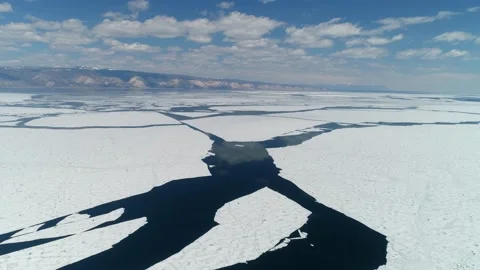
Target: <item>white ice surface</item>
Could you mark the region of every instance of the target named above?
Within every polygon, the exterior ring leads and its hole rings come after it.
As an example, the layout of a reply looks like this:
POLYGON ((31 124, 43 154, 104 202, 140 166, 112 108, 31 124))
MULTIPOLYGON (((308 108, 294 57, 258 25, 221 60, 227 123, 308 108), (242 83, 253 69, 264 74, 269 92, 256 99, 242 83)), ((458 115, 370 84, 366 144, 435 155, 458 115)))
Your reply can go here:
POLYGON ((146 217, 113 225, 111 226, 82 233, 46 244, 12 253, 4 256, 0 256, 0 270, 52 270, 60 268, 79 261, 109 249, 114 245, 124 239, 147 223, 146 217))
POLYGON ((274 114, 278 117, 290 117, 302 119, 325 121, 332 122, 353 123, 376 122, 411 122, 420 123, 447 122, 480 121, 480 115, 471 115, 459 113, 441 112, 435 112, 415 110, 394 111, 390 110, 326 110, 322 111, 315 111, 295 113, 274 114))
POLYGON ((39 126, 62 127, 71 127, 94 126, 141 126, 165 124, 179 124, 179 122, 162 114, 154 112, 97 112, 95 113, 90 113, 70 115, 63 115, 52 117, 47 117, 35 120, 28 123, 29 126, 39 126))
POLYGON ((45 108, 23 107, 4 107, 0 106, 0 115, 3 116, 41 116, 47 114, 71 114, 83 112, 84 111, 76 110, 65 109, 49 108, 45 108))
POLYGON ((57 227, 59 225, 67 224, 75 222, 78 222, 87 219, 91 218, 90 217, 90 215, 86 214, 80 214, 76 213, 71 215, 70 215, 66 217, 57 223, 57 227))
POLYGON ((0 245, 7 244, 25 242, 41 239, 46 239, 59 237, 71 235, 76 234, 87 231, 107 222, 113 221, 119 219, 124 212, 123 208, 111 212, 107 214, 102 215, 91 218, 81 220, 76 222, 72 222, 60 224, 51 228, 46 229, 16 237, 13 237, 5 241, 0 243, 0 245))
POLYGON ((0 116, 0 123, 4 122, 15 121, 19 118, 16 117, 8 116, 0 116))
POLYGON ((32 95, 28 94, 7 93, 0 93, 0 103, 16 103, 24 101, 31 99, 32 95))
POLYGON ((388 249, 388 263, 381 270, 405 269, 440 270, 463 269, 480 269, 480 181, 480 126, 427 126, 405 127, 381 127, 341 130, 319 136, 298 146, 268 150, 277 166, 282 169, 281 175, 293 182, 320 202, 341 212, 365 224, 371 228, 387 236, 389 242, 388 249))
POLYGON ((275 247, 278 242, 288 236, 307 222, 310 212, 282 195, 266 188, 249 195, 238 199, 227 204, 217 211, 215 221, 220 224, 212 229, 200 238, 179 252, 149 269, 167 270, 174 269, 190 270, 199 269, 205 270, 216 269, 256 259, 264 253, 275 247))
POLYGON ((199 129, 216 135, 228 141, 263 141, 290 132, 300 129, 316 126, 325 123, 321 121, 316 121, 284 118, 261 116, 226 116, 222 117, 218 117, 184 121, 187 123, 199 129))
POLYGON ((201 160, 211 148, 211 142, 208 137, 185 126, 171 126, 139 129, 51 130, 19 129, 2 129, 0 133, 0 141, 7 143, 0 144, 0 183, 1 190, 0 203, 0 232, 5 233, 37 224, 59 217, 75 213, 105 203, 146 192, 152 188, 166 183, 172 180, 210 175, 207 167, 201 160))
POLYGON ((435 105, 431 105, 421 106, 420 108, 425 110, 442 111, 458 112, 471 113, 476 113, 480 114, 480 103, 477 104, 479 105, 473 105, 462 103, 456 103, 452 104, 435 105))
POLYGON ((18 120, 18 118, 17 117, 7 116, 0 116, 0 126, 14 126, 18 123, 14 122, 18 120))

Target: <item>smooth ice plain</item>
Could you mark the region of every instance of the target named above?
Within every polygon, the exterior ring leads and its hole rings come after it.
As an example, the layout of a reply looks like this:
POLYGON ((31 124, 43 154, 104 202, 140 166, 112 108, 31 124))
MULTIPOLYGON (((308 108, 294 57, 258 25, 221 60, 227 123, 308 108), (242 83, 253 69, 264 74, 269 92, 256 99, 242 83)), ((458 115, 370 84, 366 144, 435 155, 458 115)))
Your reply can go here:
MULTIPOLYGON (((460 101, 465 100, 456 96, 430 96, 406 94, 246 91, 160 92, 76 93, 74 98, 67 91, 59 93, 28 94, 0 93, 0 269, 77 269, 101 261, 139 235, 151 224, 167 224, 177 222, 184 213, 168 209, 191 209, 201 214, 195 219, 210 224, 201 231, 176 229, 177 235, 169 235, 169 241, 185 243, 173 249, 158 243, 165 252, 139 261, 126 261, 138 269, 264 269, 260 267, 300 250, 319 259, 307 262, 314 269, 327 265, 319 247, 314 224, 330 214, 359 223, 356 229, 374 232, 372 236, 384 237, 388 243, 383 246, 383 260, 361 266, 356 269, 480 269, 480 103, 460 101), (164 194, 164 189, 195 194, 188 185, 216 182, 210 188, 220 192, 211 195, 212 212, 204 212, 207 202, 192 206, 170 205, 185 194, 174 194, 162 205, 152 205, 151 194, 164 194), (218 204, 215 196, 221 196, 221 181, 245 179, 237 195, 218 204), (146 213, 163 212, 162 216, 135 216, 135 202, 149 202, 146 213), (248 182, 251 169, 262 183, 248 182), (312 207, 322 206, 326 214, 318 215, 312 207), (298 188, 304 196, 291 195, 292 188, 298 188), (286 180, 285 187, 272 184, 286 180)), ((335 269, 349 269, 344 264, 335 269)))

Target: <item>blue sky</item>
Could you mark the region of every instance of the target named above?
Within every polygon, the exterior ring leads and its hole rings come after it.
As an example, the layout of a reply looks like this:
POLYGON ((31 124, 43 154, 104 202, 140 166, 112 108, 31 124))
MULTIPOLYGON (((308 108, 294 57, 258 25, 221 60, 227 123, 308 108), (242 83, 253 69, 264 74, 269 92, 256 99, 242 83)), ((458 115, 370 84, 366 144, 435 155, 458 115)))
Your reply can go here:
POLYGON ((129 1, 113 0, 81 1, 49 0, 0 0, 0 66, 86 66, 186 74, 219 78, 231 78, 284 83, 379 84, 398 90, 469 93, 480 94, 480 7, 480 3, 472 0, 406 0, 402 1, 384 0, 242 0, 232 1, 164 0, 158 1, 136 0, 129 1))

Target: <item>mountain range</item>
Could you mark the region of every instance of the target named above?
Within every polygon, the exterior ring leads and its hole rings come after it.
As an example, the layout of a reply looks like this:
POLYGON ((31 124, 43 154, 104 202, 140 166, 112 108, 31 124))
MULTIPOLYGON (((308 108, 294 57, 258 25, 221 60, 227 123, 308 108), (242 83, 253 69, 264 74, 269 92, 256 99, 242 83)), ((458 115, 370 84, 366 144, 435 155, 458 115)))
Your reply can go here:
POLYGON ((30 88, 34 87, 39 88, 139 88, 162 89, 212 89, 235 90, 304 90, 308 89, 327 90, 343 90, 374 91, 388 91, 389 89, 383 86, 355 85, 332 85, 324 84, 320 85, 292 84, 281 84, 261 82, 227 79, 216 79, 174 74, 151 73, 145 72, 122 70, 100 69, 84 67, 65 68, 49 67, 2 67, 0 70, 0 88, 30 88))

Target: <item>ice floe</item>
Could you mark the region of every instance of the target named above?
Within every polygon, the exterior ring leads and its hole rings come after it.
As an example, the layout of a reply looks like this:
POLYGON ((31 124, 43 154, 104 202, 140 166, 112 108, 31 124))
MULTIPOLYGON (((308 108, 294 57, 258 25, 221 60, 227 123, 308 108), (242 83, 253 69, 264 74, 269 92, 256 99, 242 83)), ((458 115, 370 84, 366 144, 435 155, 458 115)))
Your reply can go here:
POLYGON ((340 109, 338 110, 314 111, 293 113, 274 114, 278 117, 295 118, 309 120, 313 120, 346 123, 359 123, 376 122, 417 123, 449 122, 453 123, 457 122, 472 121, 480 121, 480 115, 471 115, 459 113, 422 111, 418 110, 400 110, 396 111, 388 110, 348 110, 340 109))
POLYGON ((278 243, 306 223, 310 212, 287 198, 267 188, 265 188, 252 194, 230 202, 216 212, 215 221, 219 224, 193 243, 185 248, 180 252, 149 269, 161 270, 180 269, 184 270, 191 269, 215 269, 253 260, 272 249, 278 243))
POLYGON ((84 111, 78 110, 63 109, 53 108, 48 108, 26 107, 3 106, 0 106, 0 116, 39 116, 55 114, 71 114, 80 113, 84 111))
POLYGON ((87 231, 107 222, 116 220, 124 213, 124 209, 118 209, 107 214, 94 217, 73 222, 58 224, 54 227, 18 236, 14 236, 9 239, 5 241, 0 243, 0 245, 25 242, 37 240, 42 239, 46 239, 59 237, 72 235, 87 231))
POLYGON ((365 224, 371 228, 387 236, 389 242, 387 264, 380 269, 445 269, 480 269, 480 216, 479 183, 480 167, 480 126, 467 126, 374 127, 370 128, 341 130, 322 135, 299 146, 268 150, 278 167, 282 168, 281 175, 292 181, 319 201, 365 224))
POLYGON ((0 269, 13 270, 54 270, 82 260, 109 249, 114 245, 130 235, 148 222, 145 217, 138 219, 110 226, 81 233, 62 239, 42 245, 11 253, 4 256, 0 256, 0 267, 5 267, 0 269))
POLYGON ((1 188, 0 205, 0 232, 4 233, 34 225, 55 218, 67 215, 105 203, 142 193, 172 180, 210 175, 207 167, 201 160, 211 148, 211 142, 208 137, 185 126, 170 126, 142 129, 105 129, 83 130, 5 129, 0 132, 0 141, 7 142, 0 145, 0 184, 1 188))
POLYGON ((325 123, 321 121, 285 118, 262 116, 224 116, 220 117, 208 118, 193 120, 189 120, 185 122, 199 129, 216 135, 228 141, 263 141, 282 134, 296 130, 315 126, 325 123))
POLYGON ((179 124, 179 122, 162 114, 154 112, 135 112, 102 112, 68 115, 63 115, 52 117, 46 117, 32 121, 27 124, 30 126, 38 126, 61 127, 73 128, 78 127, 91 126, 95 127, 96 126, 141 126, 156 125, 175 124, 179 124))
POLYGON ((31 99, 32 95, 30 94, 11 93, 0 93, 0 103, 16 103, 24 101, 31 99))

